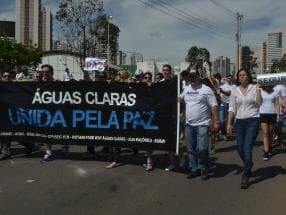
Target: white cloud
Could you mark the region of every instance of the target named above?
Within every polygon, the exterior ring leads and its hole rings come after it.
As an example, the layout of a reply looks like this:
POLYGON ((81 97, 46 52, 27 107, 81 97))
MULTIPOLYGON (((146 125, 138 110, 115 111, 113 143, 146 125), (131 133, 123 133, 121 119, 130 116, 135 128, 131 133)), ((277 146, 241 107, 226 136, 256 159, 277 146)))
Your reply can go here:
MULTIPOLYGON (((222 9, 218 7, 209 0, 159 0, 157 3, 161 1, 170 2, 175 2, 175 7, 187 11, 187 16, 190 13, 195 16, 199 16, 215 25, 215 30, 225 33, 225 37, 231 38, 231 40, 214 36, 214 33, 207 33, 160 12, 147 7, 142 6, 138 0, 106 0, 107 11, 117 14, 118 17, 114 16, 114 23, 118 25, 121 29, 120 40, 120 48, 124 50, 135 50, 144 54, 146 59, 156 56, 162 57, 165 56, 169 59, 171 63, 177 63, 183 60, 188 48, 195 45, 209 49, 211 53, 212 58, 222 55, 229 56, 233 59, 235 55, 235 17, 232 17, 222 9), (160 36, 156 37, 149 36, 158 32, 160 36)), ((265 40, 267 32, 274 28, 274 29, 286 27, 284 22, 286 15, 284 11, 286 4, 286 0, 277 0, 273 1, 269 0, 241 0, 214 0, 235 12, 237 11, 244 15, 244 19, 242 27, 247 27, 247 29, 242 28, 242 45, 248 45, 253 46, 262 42, 265 40)), ((169 12, 178 17, 186 18, 179 15, 170 7, 169 12)), ((193 18, 188 19, 192 22, 193 18)))
MULTIPOLYGON (((194 18, 189 15, 195 16, 215 25, 215 30, 223 33, 225 37, 231 38, 231 40, 215 36, 214 33, 201 31, 193 26, 180 21, 168 15, 162 13, 158 11, 142 5, 138 0, 104 0, 105 11, 114 17, 112 21, 121 28, 120 39, 120 49, 142 53, 147 60, 154 57, 167 58, 173 64, 183 61, 188 49, 192 46, 197 46, 204 47, 210 50, 212 59, 221 55, 230 57, 233 59, 235 55, 235 43, 234 39, 235 27, 235 18, 230 16, 221 8, 212 3, 211 0, 152 0, 158 7, 162 1, 166 2, 165 7, 167 7, 167 3, 176 3, 172 5, 180 10, 178 15, 172 8, 168 8, 168 12, 184 19, 188 19, 182 16, 182 10, 185 10, 185 15, 189 17, 189 22, 194 22, 194 18)), ((285 10, 286 4, 286 0, 213 0, 235 12, 239 12, 244 15, 242 27, 242 45, 248 45, 253 46, 262 42, 266 39, 267 32, 277 29, 286 28, 285 20, 286 16, 285 10)), ((50 8, 55 15, 58 6, 59 0, 42 0, 44 5, 50 8)), ((12 18, 15 16, 9 11, 3 13, 2 10, 1 16, 12 18)), ((146 2, 151 0, 142 0, 146 2)), ((160 9, 165 10, 165 8, 160 9)))

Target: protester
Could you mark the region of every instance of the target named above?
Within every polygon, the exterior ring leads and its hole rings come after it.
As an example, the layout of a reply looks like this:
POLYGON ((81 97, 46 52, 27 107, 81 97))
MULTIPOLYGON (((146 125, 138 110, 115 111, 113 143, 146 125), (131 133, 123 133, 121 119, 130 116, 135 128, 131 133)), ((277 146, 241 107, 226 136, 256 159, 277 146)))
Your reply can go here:
MULTIPOLYGON (((87 150, 83 155, 86 159, 95 158, 96 156, 95 146, 93 144, 91 145, 87 145, 87 150)), ((96 71, 94 75, 95 75, 94 80, 97 81, 107 81, 107 73, 105 72, 100 72, 96 71)), ((103 147, 102 152, 104 153, 108 152, 108 147, 103 147)))
MULTIPOLYGON (((26 150, 26 156, 30 156, 32 153, 35 146, 33 142, 25 141, 21 141, 23 140, 19 141, 18 141, 21 145, 25 146, 26 150)), ((27 77, 23 74, 24 73, 20 71, 22 70, 17 69, 18 73, 16 74, 15 81, 18 82, 30 81, 32 79, 27 79, 27 77)))
POLYGON ((143 71, 140 69, 135 72, 135 76, 133 78, 134 82, 137 83, 142 82, 143 75, 143 71))
POLYGON ((226 128, 226 124, 228 115, 229 104, 229 100, 232 88, 231 83, 231 76, 227 76, 229 77, 225 78, 225 82, 224 83, 220 83, 220 87, 219 89, 221 100, 221 104, 219 108, 220 130, 219 139, 227 140, 226 128))
MULTIPOLYGON (((221 100, 220 95, 218 91, 219 87, 219 85, 216 79, 212 77, 207 77, 202 80, 202 83, 209 87, 211 89, 215 96, 218 106, 218 108, 220 108, 221 100)), ((218 132, 216 128, 215 127, 215 120, 213 115, 212 114, 209 128, 210 134, 211 136, 210 141, 211 139, 210 151, 212 155, 216 153, 215 149, 215 145, 217 136, 217 132, 218 132)))
POLYGON ((284 126, 284 122, 286 111, 286 85, 279 84, 274 87, 274 91, 278 94, 279 100, 279 105, 280 109, 279 111, 278 120, 275 127, 274 128, 274 139, 277 140, 279 146, 280 144, 282 148, 284 146, 282 142, 282 136, 281 138, 282 132, 282 127, 284 126))
MULTIPOLYGON (((1 140, 1 151, 0 160, 4 160, 10 158, 11 156, 11 142, 7 140, 1 140)), ((8 72, 4 72, 2 76, 2 81, 12 81, 12 78, 11 73, 7 71, 8 72)))
POLYGON ((236 134, 236 139, 238 148, 238 152, 243 162, 244 166, 241 182, 241 188, 246 190, 249 186, 249 179, 251 176, 251 170, 253 166, 252 157, 252 152, 253 146, 257 137, 259 128, 259 108, 262 102, 261 91, 256 84, 256 86, 252 84, 252 77, 250 73, 244 69, 240 69, 237 75, 237 87, 231 91, 229 109, 229 113, 227 126, 227 130, 228 134, 232 134, 232 126, 234 118, 236 119, 236 126, 235 130, 236 134))
POLYGON ((213 92, 209 87, 203 84, 200 80, 199 73, 195 70, 190 70, 190 84, 186 86, 181 96, 186 105, 186 139, 188 148, 189 162, 190 174, 189 172, 188 178, 193 178, 201 175, 202 180, 207 180, 209 177, 208 173, 208 169, 209 151, 208 153, 209 142, 208 133, 211 120, 211 115, 213 115, 214 121, 214 126, 217 130, 219 128, 219 124, 217 106, 217 102, 213 92))
POLYGON ((41 70, 37 70, 35 76, 35 81, 43 81, 43 75, 41 70))
POLYGON ((262 88, 261 94, 262 98, 262 103, 259 110, 260 114, 260 119, 262 132, 263 142, 263 152, 264 150, 263 156, 263 160, 266 161, 270 159, 272 152, 273 130, 279 115, 279 99, 278 94, 275 90, 274 92, 273 86, 266 86, 262 88))
MULTIPOLYGON (((43 81, 48 81, 46 82, 54 81, 53 74, 54 76, 54 71, 52 66, 48 64, 45 64, 41 66, 43 78, 43 81)), ((42 162, 52 161, 52 149, 51 144, 45 143, 44 146, 46 152, 45 153, 44 157, 42 158, 42 162)))
MULTIPOLYGON (((144 166, 146 171, 152 171, 153 169, 153 162, 152 158, 153 150, 149 149, 147 149, 147 161, 145 165, 144 166)), ((145 83, 149 86, 151 86, 152 82, 152 73, 150 72, 145 72, 143 75, 143 83, 145 83)))
MULTIPOLYGON (((73 76, 69 71, 68 67, 67 69, 66 67, 64 74, 63 81, 67 82, 68 81, 74 81, 73 76)), ((70 149, 69 145, 63 145, 62 147, 63 153, 66 157, 67 156, 69 152, 69 147, 70 149)))
POLYGON ((143 77, 142 82, 148 84, 146 85, 151 86, 152 82, 152 73, 150 72, 145 72, 143 75, 143 77))
POLYGON ((23 72, 20 68, 17 68, 16 73, 15 79, 16 81, 20 81, 26 78, 25 77, 25 76, 23 72))
MULTIPOLYGON (((185 139, 185 123, 186 119, 185 114, 185 106, 184 102, 180 102, 180 133, 179 138, 180 136, 180 145, 185 139)), ((190 83, 190 70, 188 69, 184 70, 183 70, 180 75, 181 80, 180 87, 180 94, 185 88, 185 87, 189 85, 190 83)), ((184 168, 187 160, 183 150, 179 150, 179 166, 182 168, 184 168)))
POLYGON ((73 75, 70 73, 68 68, 66 68, 64 74, 63 81, 71 81, 73 79, 73 75))
MULTIPOLYGON (((172 77, 172 67, 168 64, 164 64, 166 65, 163 65, 162 69, 163 79, 160 81, 166 81, 171 79, 172 77)), ((176 161, 175 152, 173 151, 169 151, 169 156, 170 164, 165 169, 165 171, 170 171, 175 169, 176 167, 176 161)))
POLYGON ((155 75, 154 82, 156 83, 162 81, 164 77, 162 73, 158 73, 155 75))
MULTIPOLYGON (((119 147, 109 147, 109 151, 111 156, 110 155, 111 163, 105 168, 110 169, 117 167, 121 165, 120 161, 121 155, 121 148, 119 147)), ((120 82, 128 82, 128 78, 129 78, 128 72, 124 71, 119 71, 116 76, 116 77, 115 81, 120 82)), ((139 78, 138 76, 138 81, 142 80, 141 79, 141 77, 139 78)))

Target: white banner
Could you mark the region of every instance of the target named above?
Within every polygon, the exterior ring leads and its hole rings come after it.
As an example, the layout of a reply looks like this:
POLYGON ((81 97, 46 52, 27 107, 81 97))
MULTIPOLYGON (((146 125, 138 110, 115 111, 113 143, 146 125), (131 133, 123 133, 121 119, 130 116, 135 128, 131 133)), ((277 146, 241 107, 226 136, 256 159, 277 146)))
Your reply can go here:
POLYGON ((286 74, 284 71, 283 73, 279 73, 265 74, 261 74, 257 75, 257 81, 259 85, 265 86, 269 85, 271 86, 279 84, 286 84, 286 74))
POLYGON ((106 60, 101 59, 97 58, 86 58, 85 61, 85 65, 84 70, 87 71, 96 71, 103 72, 105 70, 106 60))

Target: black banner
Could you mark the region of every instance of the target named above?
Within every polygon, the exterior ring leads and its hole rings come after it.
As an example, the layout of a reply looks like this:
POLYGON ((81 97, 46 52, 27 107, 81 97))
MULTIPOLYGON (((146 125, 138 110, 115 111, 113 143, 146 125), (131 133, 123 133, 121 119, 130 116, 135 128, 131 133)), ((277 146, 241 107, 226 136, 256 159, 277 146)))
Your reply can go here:
POLYGON ((102 145, 110 145, 124 147, 133 147, 141 149, 149 148, 160 150, 175 150, 176 140, 176 119, 177 81, 173 78, 172 80, 159 83, 149 87, 142 83, 115 83, 80 81, 74 82, 0 82, 0 136, 1 140, 5 139, 23 141, 30 141, 55 144, 102 145))

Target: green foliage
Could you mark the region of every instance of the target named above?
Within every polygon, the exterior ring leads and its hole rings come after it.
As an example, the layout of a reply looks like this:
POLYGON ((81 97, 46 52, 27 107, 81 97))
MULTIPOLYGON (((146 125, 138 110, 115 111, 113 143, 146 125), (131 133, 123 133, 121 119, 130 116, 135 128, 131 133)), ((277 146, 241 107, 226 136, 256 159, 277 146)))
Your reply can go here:
POLYGON ((210 63, 210 55, 209 51, 205 48, 199 48, 195 46, 194 46, 189 49, 185 61, 186 59, 186 62, 190 63, 190 67, 193 68, 197 69, 199 71, 203 71, 203 63, 206 62, 210 63))
POLYGON ((286 70, 286 54, 284 54, 282 58, 281 57, 280 61, 276 62, 273 63, 271 67, 271 73, 281 72, 285 72, 286 70))
POLYGON ((41 64, 41 59, 43 55, 43 52, 39 49, 32 46, 25 46, 21 43, 17 43, 15 40, 11 40, 7 38, 0 38, 0 71, 1 73, 5 71, 11 71, 18 67, 36 67, 40 62, 41 64))

